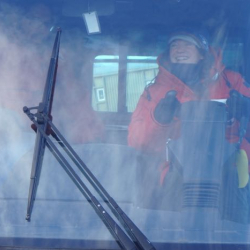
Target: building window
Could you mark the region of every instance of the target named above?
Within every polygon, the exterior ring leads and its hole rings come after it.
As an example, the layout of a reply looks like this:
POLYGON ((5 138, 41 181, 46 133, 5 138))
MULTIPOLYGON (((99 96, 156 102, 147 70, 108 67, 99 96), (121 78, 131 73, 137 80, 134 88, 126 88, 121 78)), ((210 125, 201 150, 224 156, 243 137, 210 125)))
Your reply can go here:
POLYGON ((105 101, 106 97, 105 99, 105 92, 104 88, 100 88, 96 89, 97 100, 98 102, 102 102, 105 101))

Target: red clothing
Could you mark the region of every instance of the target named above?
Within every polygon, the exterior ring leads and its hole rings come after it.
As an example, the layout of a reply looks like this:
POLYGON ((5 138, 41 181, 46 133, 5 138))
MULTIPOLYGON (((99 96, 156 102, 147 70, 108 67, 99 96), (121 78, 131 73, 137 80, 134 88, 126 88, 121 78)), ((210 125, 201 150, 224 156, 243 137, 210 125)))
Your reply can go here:
MULTIPOLYGON (((129 126, 128 144, 133 147, 147 152, 160 153, 165 153, 166 142, 167 138, 175 138, 178 134, 179 121, 176 119, 169 124, 165 125, 158 123, 154 118, 154 109, 161 99, 165 97, 166 93, 171 90, 175 90, 177 93, 177 99, 182 103, 193 100, 199 100, 200 98, 190 88, 174 75, 169 72, 161 65, 159 65, 159 72, 154 83, 145 90, 140 98, 136 108, 132 116, 131 122, 129 126)), ((235 89, 246 96, 250 97, 250 88, 244 84, 244 80, 239 73, 233 72, 225 69, 225 68, 221 63, 221 56, 214 53, 215 57, 215 63, 211 70, 211 80, 207 88, 208 93, 206 97, 208 100, 213 99, 228 99, 230 90, 235 89)), ((230 130, 233 133, 227 138, 231 141, 237 141, 238 125, 236 122, 230 130)), ((246 151, 249 157, 250 155, 250 144, 245 140, 243 140, 242 146, 246 151)), ((250 135, 250 128, 246 135, 250 135)))

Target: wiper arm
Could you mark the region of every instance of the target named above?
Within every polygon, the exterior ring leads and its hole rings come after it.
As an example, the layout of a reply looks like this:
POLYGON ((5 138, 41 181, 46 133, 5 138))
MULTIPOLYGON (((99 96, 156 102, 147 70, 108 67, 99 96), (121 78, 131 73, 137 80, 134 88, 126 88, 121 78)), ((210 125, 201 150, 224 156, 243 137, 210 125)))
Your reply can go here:
POLYGON ((37 132, 36 142, 33 159, 29 192, 27 214, 26 219, 30 220, 33 205, 39 181, 43 158, 46 145, 79 189, 93 207, 122 248, 131 250, 135 249, 148 250, 153 250, 155 249, 151 243, 119 206, 103 187, 100 183, 84 163, 51 121, 51 112, 56 78, 61 30, 59 29, 57 33, 53 49, 45 87, 44 91, 43 100, 38 107, 38 112, 34 114, 30 112, 31 108, 24 107, 23 110, 31 120, 36 128, 37 132), (102 198, 109 206, 113 213, 122 224, 128 234, 133 240, 133 241, 128 237, 92 194, 57 148, 53 142, 49 137, 50 133, 55 138, 58 143, 64 150, 88 180, 102 198))
POLYGON ((109 194, 99 181, 93 174, 82 160, 65 139, 61 133, 49 119, 46 120, 51 127, 53 132, 52 135, 67 154, 75 164, 81 172, 91 184, 98 193, 107 204, 110 208, 113 213, 119 221, 120 221, 139 249, 146 250, 153 250, 155 249, 152 244, 142 232, 126 214, 109 194))
MULTIPOLYGON (((35 115, 30 112, 30 108, 24 107, 24 111, 28 116, 37 128, 37 132, 39 131, 44 138, 46 145, 50 151, 55 157, 77 187, 94 209, 99 217, 101 218, 104 223, 116 240, 118 244, 122 249, 131 250, 137 250, 137 248, 131 240, 103 207, 96 198, 90 191, 73 169, 65 158, 60 152, 53 142, 40 125, 35 119, 35 115)), ((50 122, 51 126, 53 124, 50 122)), ((52 135, 54 133, 51 131, 52 135)))

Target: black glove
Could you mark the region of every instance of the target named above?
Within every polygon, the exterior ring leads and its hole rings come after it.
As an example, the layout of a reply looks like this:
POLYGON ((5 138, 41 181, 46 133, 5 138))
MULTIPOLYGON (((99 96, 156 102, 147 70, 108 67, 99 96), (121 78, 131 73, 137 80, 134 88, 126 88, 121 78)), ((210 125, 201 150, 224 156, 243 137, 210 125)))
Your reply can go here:
POLYGON ((235 90, 231 90, 230 93, 230 97, 228 98, 226 103, 228 108, 228 119, 230 119, 234 118, 240 121, 242 117, 249 117, 250 115, 250 98, 247 97, 235 90))
POLYGON ((154 117, 156 121, 162 124, 166 124, 171 122, 178 109, 180 108, 180 103, 176 97, 176 91, 174 90, 168 91, 164 98, 160 100, 160 101, 157 105, 154 111, 154 117))

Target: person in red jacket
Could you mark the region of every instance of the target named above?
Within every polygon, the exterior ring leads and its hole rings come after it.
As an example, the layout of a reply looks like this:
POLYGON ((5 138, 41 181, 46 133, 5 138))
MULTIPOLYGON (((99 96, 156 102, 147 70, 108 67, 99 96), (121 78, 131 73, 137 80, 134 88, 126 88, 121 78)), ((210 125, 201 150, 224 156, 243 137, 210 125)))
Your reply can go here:
MULTIPOLYGON (((161 184, 166 183, 166 178, 169 168, 169 164, 165 161, 166 141, 169 139, 176 139, 179 135, 180 122, 176 116, 176 112, 182 103, 197 100, 226 99, 230 99, 230 93, 233 89, 238 93, 244 95, 245 98, 250 97, 250 88, 240 74, 226 69, 222 62, 222 56, 221 51, 217 51, 210 46, 206 38, 198 32, 186 30, 182 30, 172 34, 169 38, 166 51, 158 57, 159 72, 153 84, 146 87, 140 98, 136 108, 132 116, 128 131, 128 142, 129 146, 136 148, 147 154, 154 155, 162 161, 161 166, 161 184), (167 94, 174 91, 174 96, 167 94)), ((231 122, 227 127, 227 139, 231 142, 237 142, 239 122, 233 117, 229 117, 231 122)), ((250 134, 248 130, 241 144, 241 148, 250 158, 250 145, 248 141, 250 138, 250 134)))
MULTIPOLYGON (((146 88, 140 99, 134 112, 129 127, 128 144, 135 148, 150 152, 161 152, 165 151, 166 138, 174 136, 173 130, 177 125, 176 120, 172 118, 168 111, 161 112, 160 108, 165 100, 166 93, 174 89, 177 93, 177 100, 181 103, 187 102, 193 100, 208 99, 228 99, 230 91, 234 89, 246 96, 250 97, 250 89, 245 83, 245 81, 239 73, 226 70, 221 61, 222 57, 221 52, 217 52, 208 46, 208 44, 204 37, 199 37, 196 35, 182 32, 179 34, 175 34, 169 39, 168 46, 169 51, 159 56, 158 61, 159 67, 159 71, 154 84, 146 88)), ((245 141, 243 144, 250 155, 248 146, 245 141)))

